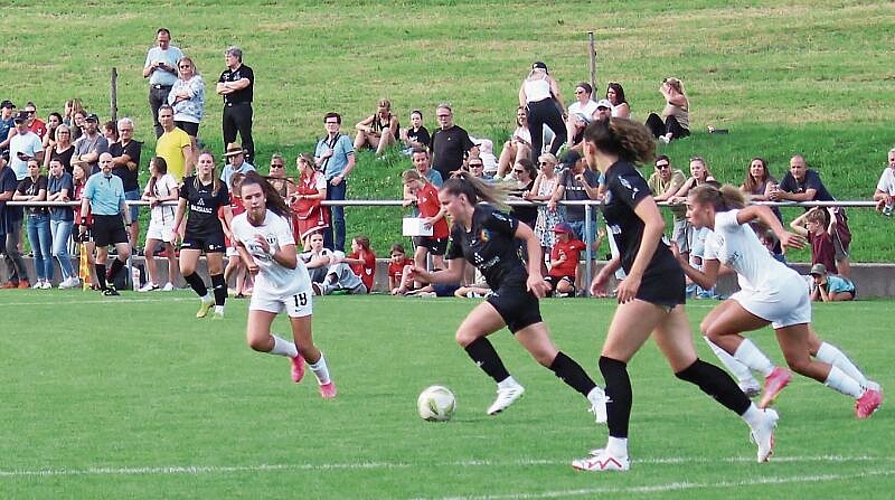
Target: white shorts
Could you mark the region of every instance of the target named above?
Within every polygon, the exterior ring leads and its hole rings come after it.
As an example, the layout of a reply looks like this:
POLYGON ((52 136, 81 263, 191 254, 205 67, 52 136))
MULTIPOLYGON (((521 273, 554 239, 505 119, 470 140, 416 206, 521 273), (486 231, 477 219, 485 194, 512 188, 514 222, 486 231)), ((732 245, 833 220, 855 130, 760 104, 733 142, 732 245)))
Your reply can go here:
POLYGON ((771 322, 772 328, 777 329, 799 324, 807 324, 811 322, 811 302, 803 279, 793 271, 775 279, 774 286, 759 291, 741 290, 731 295, 730 299, 737 301, 744 309, 761 318, 771 322))
POLYGON ((175 240, 175 235, 173 229, 173 219, 168 223, 159 223, 151 221, 145 237, 147 240, 152 239, 168 243, 173 243, 175 240))
POLYGON ((268 294, 256 287, 251 297, 249 309, 270 312, 276 314, 285 311, 289 317, 296 318, 310 316, 312 313, 312 307, 313 293, 311 289, 301 290, 293 294, 282 296, 276 296, 268 294))
POLYGON ((228 257, 232 257, 239 256, 238 250, 237 250, 235 246, 228 246, 225 255, 228 257))

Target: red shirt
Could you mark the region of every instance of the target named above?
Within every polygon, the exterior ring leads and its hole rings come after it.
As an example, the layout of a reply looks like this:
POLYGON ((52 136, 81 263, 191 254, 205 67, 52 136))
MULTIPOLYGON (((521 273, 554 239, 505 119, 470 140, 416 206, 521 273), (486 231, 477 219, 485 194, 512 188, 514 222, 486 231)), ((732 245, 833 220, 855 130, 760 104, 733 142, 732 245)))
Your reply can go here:
POLYGON ((819 263, 823 264, 827 269, 829 273, 838 274, 838 271, 835 258, 835 249, 833 240, 830 234, 825 231, 821 234, 809 234, 808 238, 811 244, 811 253, 812 265, 819 263))
POLYGON ((388 267, 388 275, 393 278, 396 284, 400 284, 402 279, 403 271, 404 267, 408 265, 414 265, 414 260, 406 256, 405 256, 403 260, 397 263, 391 259, 388 267))
MULTIPOLYGON (((421 217, 433 217, 437 215, 441 209, 441 204, 438 198, 438 191, 436 187, 428 182, 424 182, 424 187, 417 192, 417 205, 421 217)), ((448 238, 450 232, 446 219, 443 217, 433 225, 433 238, 448 238)))
POLYGON ((351 253, 348 257, 352 259, 360 259, 364 262, 360 264, 353 264, 350 266, 353 272, 358 275, 366 286, 368 291, 372 291, 376 266, 376 258, 374 253, 363 251, 359 253, 351 253))
POLYGON ((567 259, 562 263, 552 267, 547 275, 556 277, 571 276, 575 276, 576 273, 581 251, 586 248, 586 244, 579 240, 573 238, 566 242, 556 241, 551 252, 551 261, 558 260, 564 253, 567 259))
POLYGON ((47 132, 47 128, 44 122, 39 119, 35 118, 33 122, 28 127, 30 131, 36 133, 42 140, 47 132))

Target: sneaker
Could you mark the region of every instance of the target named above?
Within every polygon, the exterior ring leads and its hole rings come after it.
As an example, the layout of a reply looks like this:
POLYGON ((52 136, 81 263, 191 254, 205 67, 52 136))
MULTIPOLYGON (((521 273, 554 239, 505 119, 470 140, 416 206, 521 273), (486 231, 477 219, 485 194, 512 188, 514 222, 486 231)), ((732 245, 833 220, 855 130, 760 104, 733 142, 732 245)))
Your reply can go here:
POLYGON ((763 410, 765 418, 757 427, 752 429, 750 439, 758 446, 757 457, 757 462, 761 463, 769 461, 770 457, 772 456, 775 443, 774 438, 774 429, 776 428, 779 417, 778 413, 772 409, 763 410))
POLYGON ((62 290, 76 288, 80 283, 78 278, 72 276, 64 280, 58 285, 58 289, 62 290))
POLYGON ((765 380, 764 394, 759 404, 759 408, 766 408, 774 403, 779 393, 787 386, 791 379, 792 375, 787 369, 780 367, 775 367, 772 372, 765 380))
POLYGON ((859 399, 858 398, 855 404, 855 411, 858 419, 864 419, 868 418, 878 409, 882 402, 883 396, 882 391, 871 388, 868 388, 859 399))
MULTIPOLYGON (((36 290, 44 289, 43 288, 43 282, 41 281, 37 281, 32 287, 31 285, 31 289, 36 290)), ((21 285, 20 288, 22 288, 21 285)))
POLYGON ((222 312, 216 311, 213 313, 212 320, 215 321, 220 321, 224 319, 224 313, 222 312))
POLYGON ((319 386, 319 390, 321 395, 324 399, 330 399, 335 398, 337 394, 337 390, 334 382, 330 381, 329 383, 325 384, 319 386))
POLYGON ((102 295, 107 296, 118 296, 121 294, 113 287, 111 287, 104 290, 102 290, 102 295))
POLYGON ((607 413, 606 404, 609 402, 603 389, 599 387, 595 387, 588 399, 590 400, 592 406, 588 411, 594 415, 597 424, 603 424, 607 422, 607 413))
POLYGON ((167 282, 161 289, 161 291, 166 292, 174 291, 175 290, 175 286, 171 282, 167 282))
POLYGON ((630 467, 630 462, 628 457, 616 457, 612 455, 605 449, 598 449, 592 451, 589 456, 572 462, 572 466, 575 470, 593 472, 614 471, 627 471, 630 467))
POLYGON ((298 383, 301 381, 304 375, 305 368, 304 367, 304 358, 299 354, 291 359, 290 357, 292 366, 291 373, 291 377, 294 383, 298 383))
POLYGON ((658 140, 664 144, 668 144, 670 143, 670 139, 665 135, 661 135, 663 136, 659 136, 658 140))
POLYGON ((743 393, 750 399, 760 395, 761 391, 761 388, 757 380, 753 379, 749 381, 738 384, 743 393))
POLYGON ((487 413, 489 415, 495 415, 503 411, 513 404, 518 399, 522 396, 525 391, 524 387, 518 384, 513 386, 497 390, 497 396, 493 404, 488 408, 487 413))
POLYGON ((147 282, 147 283, 138 289, 138 292, 145 292, 156 291, 160 289, 159 285, 151 282, 147 282))
POLYGON ((202 318, 206 317, 215 304, 213 300, 206 301, 202 300, 199 309, 196 314, 196 318, 202 318))

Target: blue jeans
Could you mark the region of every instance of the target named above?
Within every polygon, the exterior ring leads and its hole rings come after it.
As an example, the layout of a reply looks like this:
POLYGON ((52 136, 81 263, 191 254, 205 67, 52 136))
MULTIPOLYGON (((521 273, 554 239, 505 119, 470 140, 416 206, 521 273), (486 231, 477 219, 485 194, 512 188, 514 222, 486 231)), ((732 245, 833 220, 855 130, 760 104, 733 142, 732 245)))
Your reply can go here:
POLYGON ((63 279, 68 279, 74 275, 73 265, 70 254, 68 252, 68 245, 73 227, 73 220, 68 221, 51 219, 50 224, 50 228, 52 236, 52 255, 58 260, 62 274, 63 279))
POLYGON ((52 245, 50 227, 50 218, 49 214, 42 214, 36 215, 28 214, 26 217, 28 222, 27 227, 29 241, 34 255, 37 280, 52 280, 53 272, 53 263, 51 253, 51 247, 52 245))
MULTIPOLYGON (((324 235, 324 247, 334 250, 345 251, 346 227, 344 215, 344 207, 340 206, 330 206, 331 215, 330 228, 327 229, 324 235)), ((341 183, 335 186, 330 183, 327 187, 327 200, 345 200, 347 192, 347 184, 344 178, 341 183)))

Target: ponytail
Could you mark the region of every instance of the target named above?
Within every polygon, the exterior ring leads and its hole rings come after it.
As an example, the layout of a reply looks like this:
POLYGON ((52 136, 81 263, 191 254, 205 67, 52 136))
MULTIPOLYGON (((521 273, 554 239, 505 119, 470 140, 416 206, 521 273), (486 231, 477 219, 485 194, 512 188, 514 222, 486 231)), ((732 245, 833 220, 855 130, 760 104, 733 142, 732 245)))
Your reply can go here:
POLYGON ((465 196, 470 204, 474 205, 481 201, 488 203, 503 211, 508 211, 509 207, 506 202, 511 186, 491 184, 474 177, 471 173, 464 171, 457 171, 443 185, 442 190, 450 194, 457 196, 461 194, 465 196))
POLYGON ((642 124, 623 118, 612 118, 605 120, 594 121, 587 126, 584 133, 584 140, 593 144, 599 150, 606 153, 617 154, 620 158, 635 163, 643 163, 652 162, 655 157, 656 143, 650 131, 642 124))
POLYGON ((745 198, 741 190, 735 186, 728 184, 718 187, 711 184, 702 184, 691 190, 690 197, 698 203, 712 205, 717 212, 722 212, 734 209, 742 209, 746 206, 745 198))

